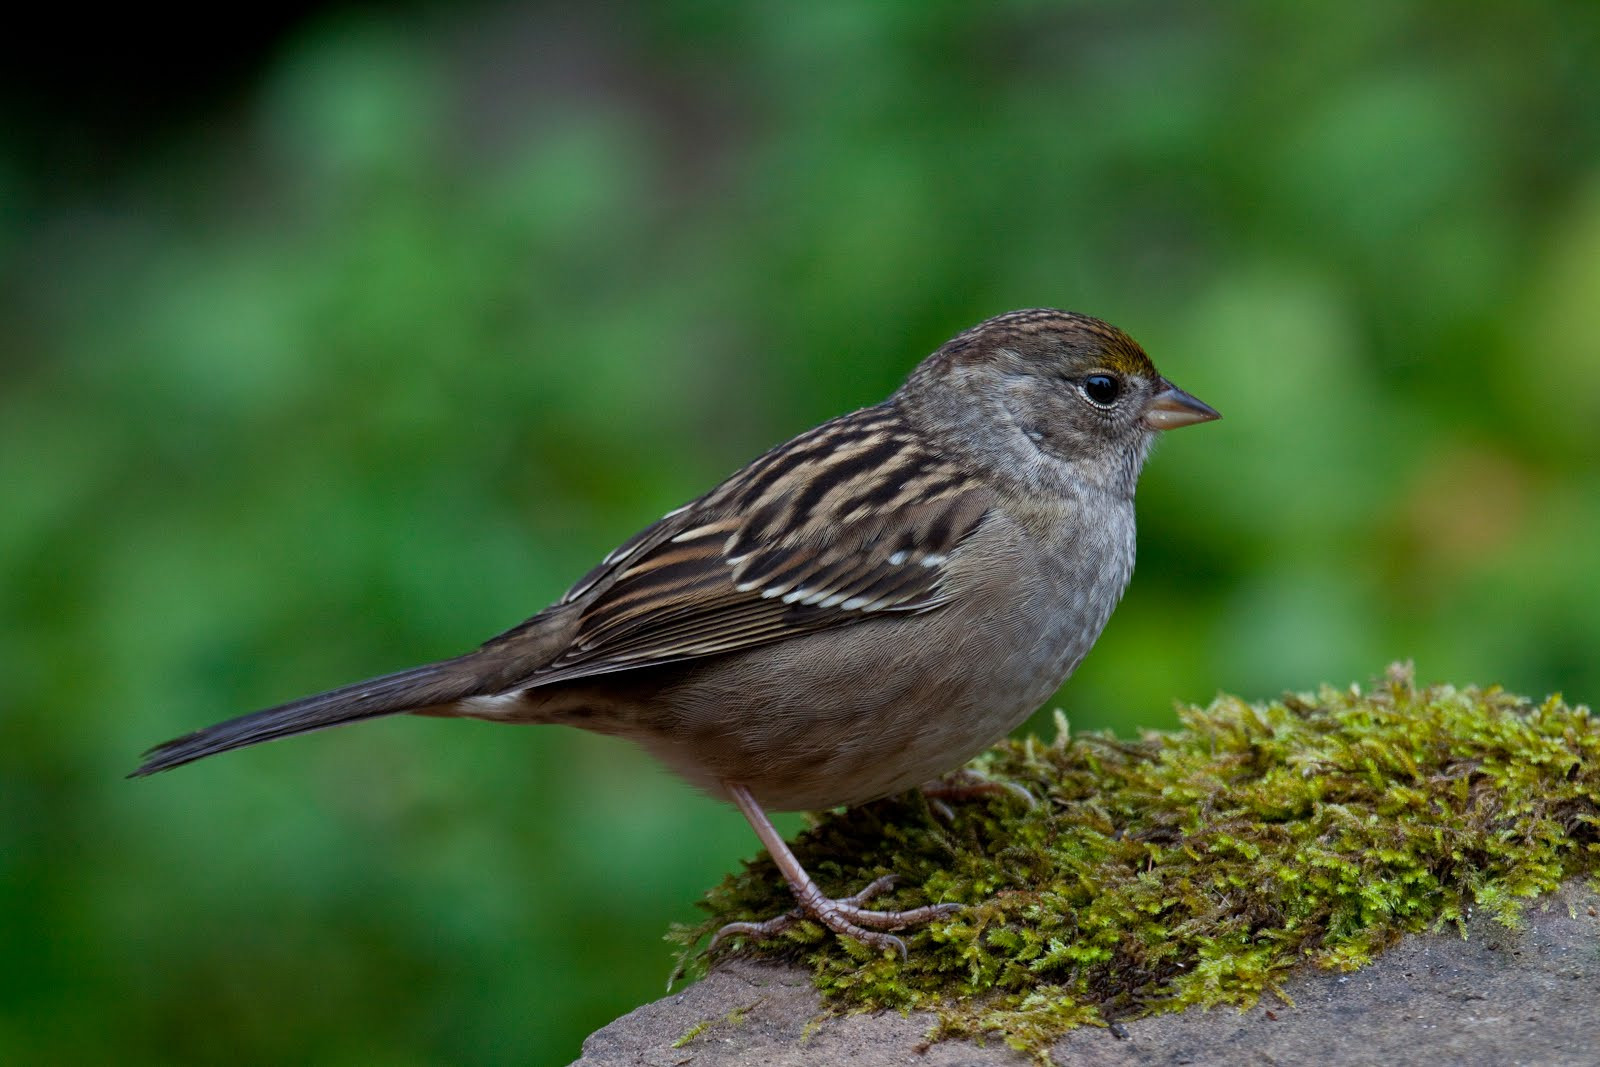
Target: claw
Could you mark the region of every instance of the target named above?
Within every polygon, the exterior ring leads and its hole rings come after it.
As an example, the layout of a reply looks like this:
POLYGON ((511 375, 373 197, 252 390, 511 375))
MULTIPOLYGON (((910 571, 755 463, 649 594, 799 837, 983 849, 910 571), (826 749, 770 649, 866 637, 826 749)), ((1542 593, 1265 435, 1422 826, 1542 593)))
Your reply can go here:
POLYGON ((717 931, 706 951, 710 952, 727 938, 738 936, 759 939, 774 937, 804 918, 812 918, 839 935, 847 936, 881 950, 894 950, 905 960, 908 951, 903 940, 881 930, 897 930, 939 919, 960 910, 962 905, 950 903, 929 905, 900 911, 876 911, 861 906, 896 882, 895 874, 882 875, 853 895, 835 899, 824 897, 745 789, 729 783, 729 792, 763 841, 800 903, 796 908, 763 922, 738 921, 726 924, 717 931))
POLYGON ((900 938, 868 927, 894 930, 935 920, 960 910, 961 905, 951 903, 931 905, 900 911, 874 911, 860 906, 877 894, 891 887, 897 878, 891 874, 880 877, 852 896, 836 899, 820 898, 809 907, 797 907, 772 919, 761 922, 742 921, 725 924, 713 936, 708 951, 716 948, 726 937, 743 936, 759 940, 774 937, 804 918, 810 917, 837 933, 880 949, 894 949, 904 960, 907 956, 906 946, 900 938))
POLYGON ((959 800, 979 796, 1008 796, 1019 800, 1030 809, 1037 807, 1038 800, 1026 789, 1015 782, 990 779, 973 770, 964 769, 940 779, 924 784, 921 788, 930 805, 943 816, 950 811, 944 800, 959 800))

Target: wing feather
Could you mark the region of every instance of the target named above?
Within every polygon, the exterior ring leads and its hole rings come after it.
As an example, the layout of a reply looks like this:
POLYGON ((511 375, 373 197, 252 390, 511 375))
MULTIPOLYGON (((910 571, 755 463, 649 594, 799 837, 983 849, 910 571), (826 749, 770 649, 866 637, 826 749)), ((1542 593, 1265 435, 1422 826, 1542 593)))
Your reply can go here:
POLYGON ((946 602, 949 561, 989 513, 988 493, 920 443, 889 404, 836 419, 758 459, 705 496, 625 542, 562 600, 581 611, 569 649, 525 682, 534 686, 729 652, 880 616, 931 610, 946 602))

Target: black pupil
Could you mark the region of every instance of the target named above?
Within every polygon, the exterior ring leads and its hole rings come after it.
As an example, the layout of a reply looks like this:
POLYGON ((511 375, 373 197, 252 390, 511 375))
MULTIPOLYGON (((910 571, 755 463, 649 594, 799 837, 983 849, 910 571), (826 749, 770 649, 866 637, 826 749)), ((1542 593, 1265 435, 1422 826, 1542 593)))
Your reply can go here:
POLYGON ((1092 401, 1101 404, 1108 404, 1114 401, 1118 394, 1118 385, 1116 380, 1110 376, 1097 374, 1087 377, 1084 381, 1084 388, 1087 395, 1092 401))

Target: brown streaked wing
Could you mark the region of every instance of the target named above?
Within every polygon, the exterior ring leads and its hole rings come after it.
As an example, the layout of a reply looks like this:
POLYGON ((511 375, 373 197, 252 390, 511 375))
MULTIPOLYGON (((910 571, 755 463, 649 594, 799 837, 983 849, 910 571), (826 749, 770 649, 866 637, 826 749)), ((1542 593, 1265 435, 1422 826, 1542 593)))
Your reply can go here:
POLYGON ((759 458, 671 520, 670 527, 629 541, 568 596, 579 601, 592 590, 568 650, 526 682, 537 685, 728 652, 895 612, 931 611, 946 601, 944 581, 950 557, 990 510, 987 493, 919 443, 888 404, 838 418, 759 458))

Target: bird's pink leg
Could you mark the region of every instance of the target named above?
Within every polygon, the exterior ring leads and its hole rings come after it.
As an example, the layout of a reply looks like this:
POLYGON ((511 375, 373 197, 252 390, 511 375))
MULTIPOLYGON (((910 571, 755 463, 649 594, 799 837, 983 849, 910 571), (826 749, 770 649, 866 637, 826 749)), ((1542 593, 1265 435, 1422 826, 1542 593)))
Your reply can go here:
POLYGON ((805 871, 746 787, 724 782, 729 795, 746 818, 790 886, 800 906, 765 922, 732 922, 719 929, 711 942, 712 949, 725 937, 742 935, 759 939, 775 935, 807 915, 835 932, 876 947, 893 949, 906 956, 904 941, 881 930, 895 930, 943 917, 961 909, 959 904, 937 904, 901 911, 875 911, 859 906, 894 883, 895 875, 882 876, 851 897, 828 899, 805 871))

